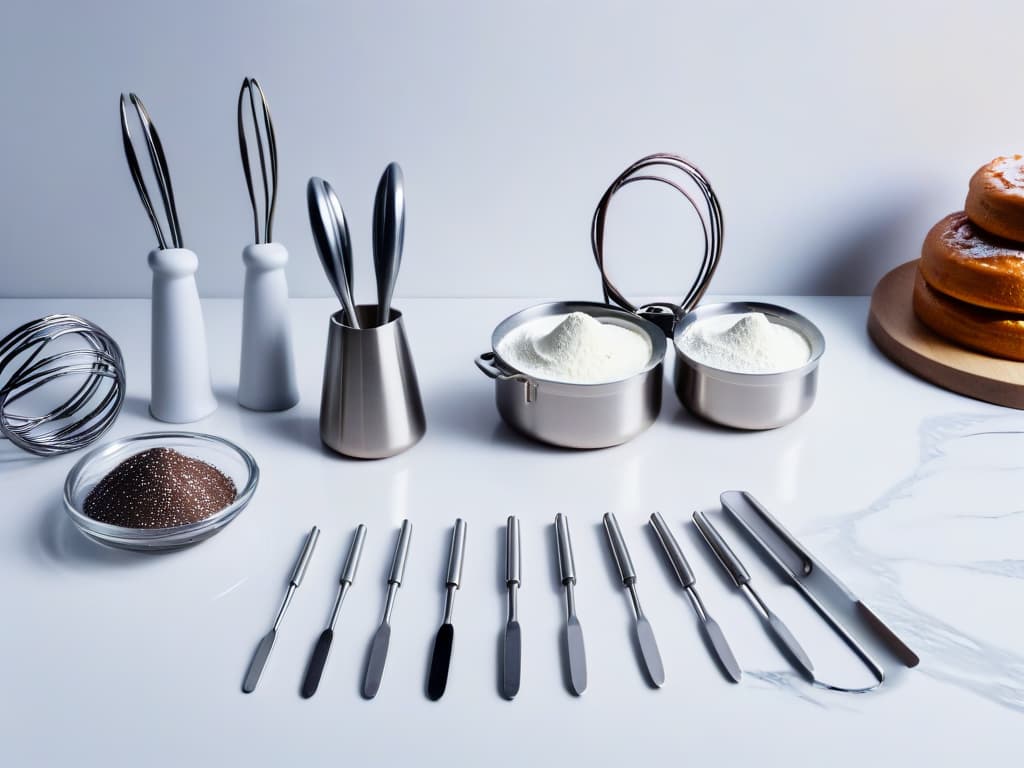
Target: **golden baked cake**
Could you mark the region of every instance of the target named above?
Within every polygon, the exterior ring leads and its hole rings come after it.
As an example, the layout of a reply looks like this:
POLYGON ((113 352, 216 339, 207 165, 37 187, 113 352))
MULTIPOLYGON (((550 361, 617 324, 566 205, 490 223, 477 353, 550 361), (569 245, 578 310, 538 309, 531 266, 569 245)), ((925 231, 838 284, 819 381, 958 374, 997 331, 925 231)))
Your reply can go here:
POLYGON ((973 305, 1008 312, 1024 312, 1024 250, 1018 249, 1015 244, 990 236, 974 225, 965 212, 956 212, 942 219, 928 233, 923 244, 920 269, 929 286, 949 296, 973 305))
POLYGON ((918 270, 913 291, 913 307, 916 315, 921 322, 937 334, 957 344, 986 354, 1018 361, 1024 361, 1024 316, 975 307, 944 295, 929 286, 920 270, 918 270))
POLYGON ((965 206, 966 212, 973 223, 988 233, 1019 243, 1024 243, 1024 156, 1017 154, 1010 156, 998 157, 980 168, 971 178, 965 206))

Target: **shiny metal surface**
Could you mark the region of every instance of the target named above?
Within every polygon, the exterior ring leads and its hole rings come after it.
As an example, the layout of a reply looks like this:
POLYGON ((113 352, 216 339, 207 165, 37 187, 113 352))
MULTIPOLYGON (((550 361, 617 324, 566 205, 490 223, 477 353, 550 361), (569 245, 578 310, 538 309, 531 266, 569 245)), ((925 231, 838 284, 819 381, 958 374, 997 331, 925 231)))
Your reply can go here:
POLYGON ((466 523, 459 517, 454 526, 445 583, 446 588, 444 610, 442 624, 436 635, 428 677, 427 689, 428 697, 433 700, 440 699, 446 688, 454 637, 454 629, 452 624, 455 594, 461 580, 462 564, 464 555, 466 523))
POLYGON ((555 518, 556 540, 559 559, 559 571, 562 584, 575 583, 576 579, 575 564, 568 521, 567 517, 562 513, 558 513, 555 518))
POLYGON ((322 631, 309 660, 301 690, 302 698, 309 698, 317 691, 330 651, 338 618, 347 593, 354 581, 358 567, 365 538, 366 529, 365 525, 360 524, 355 531, 341 575, 337 592, 327 628, 322 631))
POLYGON ((626 311, 595 302, 557 302, 532 306, 508 317, 497 326, 491 337, 491 351, 478 357, 475 364, 485 375, 495 380, 496 405, 503 421, 529 437, 558 446, 583 449, 601 448, 624 443, 647 429, 660 412, 662 393, 662 368, 667 345, 664 334, 656 325, 626 311), (627 327, 645 334, 652 343, 652 353, 646 367, 625 380, 600 384, 571 384, 538 378, 519 372, 496 354, 501 339, 520 325, 540 317, 574 312, 584 312, 604 322, 627 327))
POLYGON ((819 329, 806 317, 781 306, 756 302, 730 302, 697 307, 676 323, 674 332, 675 348, 674 386, 681 403, 697 417, 725 426, 750 430, 772 429, 789 423, 803 414, 812 406, 816 395, 819 361, 825 350, 825 341, 819 329), (804 366, 790 371, 764 374, 730 372, 711 368, 688 357, 680 348, 679 339, 694 323, 711 317, 760 311, 772 321, 796 330, 806 338, 811 348, 811 356, 804 366))
POLYGON ((691 588, 695 583, 695 576, 678 542, 665 521, 659 512, 653 512, 650 517, 650 524, 655 531, 661 545, 681 584, 685 588, 691 588))
POLYGON ((126 370, 120 347, 112 337, 94 323, 75 315, 53 314, 25 323, 0 339, 0 437, 10 440, 13 445, 38 456, 49 456, 77 450, 94 442, 108 430, 120 413, 126 393, 126 370), (38 407, 39 396, 48 389, 53 392, 52 406, 38 407), (64 387, 69 380, 79 382, 77 387, 64 387), (29 410, 19 410, 18 401, 31 396, 21 407, 29 410))
POLYGON ((814 682, 813 664, 809 656, 780 618, 772 612, 756 590, 752 587, 749 573, 718 531, 703 512, 693 512, 693 520, 703 538, 736 585, 744 594, 758 613, 772 638, 797 670, 814 682))
POLYGON ((721 564, 730 576, 737 587, 741 587, 750 581, 750 575, 738 557, 729 546, 716 528, 702 511, 693 512, 693 521, 707 544, 721 564))
POLYGON ((263 637, 258 645, 247 671, 242 688, 243 692, 250 693, 256 688, 276 639, 277 632, 290 605, 295 592, 301 584, 306 570, 314 552, 320 531, 317 526, 313 526, 307 536, 300 554, 291 573, 287 590, 271 629, 263 637))
POLYGON ((608 187, 596 207, 591 226, 591 243, 595 260, 601 273, 604 300, 655 321, 669 336, 676 318, 696 306, 706 292, 720 260, 724 237, 724 219, 719 201, 708 179, 698 167, 683 157, 668 153, 657 153, 642 158, 625 169, 608 187), (699 267, 688 291, 678 305, 662 302, 636 307, 613 285, 606 266, 604 239, 607 217, 611 202, 617 192, 629 185, 637 182, 658 182, 678 192, 697 216, 703 238, 703 251, 699 267), (697 200, 703 200, 704 206, 699 205, 697 200), (658 175, 667 171, 669 176, 658 175))
POLYGON ((365 673, 362 693, 365 698, 372 699, 377 695, 381 684, 389 647, 391 628, 389 624, 381 624, 374 635, 365 673))
POLYGON ((341 205, 329 183, 319 177, 311 177, 307 185, 307 206, 310 223, 319 258, 330 283, 342 307, 347 324, 357 329, 362 326, 360 314, 355 310, 352 276, 352 250, 348 227, 341 205))
POLYGON ((733 682, 738 683, 742 680, 742 671, 718 623, 706 614, 701 622, 701 626, 722 668, 733 682))
POLYGON ((255 690, 276 640, 276 629, 270 629, 263 637, 258 645, 243 681, 242 691, 249 694, 255 690))
POLYGON ((738 491, 727 491, 720 496, 723 507, 778 568, 870 671, 878 683, 868 687, 853 687, 818 681, 835 690, 857 692, 874 689, 886 681, 887 673, 876 657, 884 658, 897 667, 915 667, 919 662, 919 657, 876 614, 804 547, 749 493, 738 491), (849 628, 859 629, 859 638, 853 635, 849 628))
POLYGON ((516 620, 510 620, 506 625, 503 643, 503 658, 502 691, 505 698, 512 699, 517 695, 520 689, 521 679, 522 641, 520 623, 516 620))
POLYGON ((506 584, 510 585, 514 583, 518 585, 521 581, 520 525, 517 516, 508 516, 506 530, 506 584))
POLYGON ((403 577, 411 539, 412 526, 407 518, 402 524, 387 581, 388 588, 384 610, 380 625, 374 635, 366 667, 362 693, 365 698, 374 698, 379 690, 387 657, 391 633, 390 621, 399 588, 403 577))
POLYGON ((641 613, 637 615, 635 626, 636 635, 646 672, 652 684, 657 687, 664 685, 666 678, 662 660, 652 628, 648 619, 641 613))
POLYGON ((320 530, 317 526, 313 526, 308 534, 302 551, 299 558, 294 567, 290 580, 290 584, 296 588, 300 586, 311 559, 320 534, 320 530))
POLYGON ((400 585, 403 579, 409 549, 411 541, 412 527, 411 522, 407 519, 403 521, 396 546, 388 579, 388 583, 400 585))
MULTIPOLYGON (((587 687, 588 680, 586 654, 583 634, 581 625, 574 612, 568 618, 565 631, 567 654, 569 662, 569 679, 572 691, 578 696, 583 694, 587 687)), ((570 595, 572 588, 570 584, 567 588, 570 595)))
POLYGON ((426 423, 417 376, 405 332, 401 312, 392 308, 390 323, 374 328, 375 305, 361 305, 355 310, 361 321, 362 329, 347 324, 343 312, 335 313, 330 319, 320 413, 320 435, 324 444, 339 453, 358 458, 384 458, 403 452, 417 443, 426 431, 426 423))
POLYGON ((342 586, 354 583, 359 564, 367 530, 365 524, 359 524, 354 534, 341 576, 339 581, 342 586))
POLYGON ((465 540, 467 527, 464 519, 458 518, 455 523, 450 549, 446 580, 446 586, 453 586, 457 589, 460 585, 465 548, 465 540))
POLYGON ((627 588, 635 618, 634 627, 640 655, 646 673, 653 686, 660 687, 665 683, 665 672, 660 654, 651 626, 642 609, 636 589, 636 575, 629 552, 614 514, 605 513, 603 520, 607 538, 623 584, 627 588))
POLYGON ((566 607, 566 618, 565 637, 567 657, 569 666, 569 680, 572 691, 577 695, 581 695, 587 687, 587 669, 585 648, 582 628, 576 613, 576 604, 574 591, 577 580, 571 539, 567 517, 560 512, 555 518, 556 540, 558 553, 560 578, 565 591, 566 607))
POLYGON ((519 692, 521 676, 521 629, 518 620, 518 591, 521 581, 520 529, 517 516, 508 516, 506 528, 506 583, 508 603, 507 621, 504 635, 502 687, 503 695, 510 700, 519 692))
POLYGON ((810 680, 814 680, 814 667, 811 659, 792 633, 780 618, 768 609, 748 584, 744 586, 746 592, 756 597, 765 611, 768 627, 796 668, 810 680))
POLYGON ((603 519, 604 525, 612 553, 624 585, 628 586, 636 582, 636 573, 629 552, 614 514, 606 513, 603 519))
POLYGON ((722 669, 733 682, 740 682, 742 675, 742 671, 719 625, 709 614, 696 588, 696 578, 678 542, 660 513, 656 512, 650 516, 650 522, 665 552, 699 619, 701 628, 714 654, 722 669))
POLYGON ((123 148, 132 178, 155 233, 160 249, 184 248, 167 160, 159 135, 145 106, 137 94, 131 93, 127 98, 123 93, 120 97, 120 114, 123 148), (129 127, 127 101, 133 106, 142 130, 151 164, 163 205, 168 231, 166 237, 145 184, 129 127))
POLYGON ((239 94, 237 106, 237 123, 241 158, 254 221, 254 244, 272 243, 272 230, 278 190, 278 161, 276 135, 269 107, 264 92, 255 78, 246 77, 243 81, 239 94), (246 114, 250 114, 262 182, 264 218, 261 222, 250 159, 250 152, 246 126, 246 114), (248 111, 244 106, 248 99, 248 111))
POLYGON ((386 168, 380 180, 376 194, 373 215, 373 234, 372 238, 374 265, 377 288, 377 325, 383 325, 388 321, 392 297, 400 266, 403 251, 405 220, 405 199, 403 175, 399 164, 392 162, 386 168))

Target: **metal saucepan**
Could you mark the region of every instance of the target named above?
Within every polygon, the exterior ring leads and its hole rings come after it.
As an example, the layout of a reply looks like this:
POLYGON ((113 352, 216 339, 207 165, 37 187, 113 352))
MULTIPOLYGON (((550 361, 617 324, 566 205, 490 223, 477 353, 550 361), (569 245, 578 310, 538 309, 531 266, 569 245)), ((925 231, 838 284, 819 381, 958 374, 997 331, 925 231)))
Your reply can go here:
POLYGON ((689 312, 676 323, 673 334, 675 349, 674 386, 680 400, 687 409, 702 419, 733 428, 752 430, 772 429, 789 423, 807 411, 815 400, 819 361, 825 349, 825 341, 819 329, 806 317, 781 306, 757 302, 729 302, 718 304, 701 306, 689 312), (763 313, 773 322, 800 332, 810 345, 810 357, 802 367, 778 373, 740 373, 712 368, 689 357, 681 351, 679 341, 688 328, 697 322, 713 317, 753 312, 763 313))
POLYGON ((501 417, 511 426, 529 437, 558 446, 582 449, 602 448, 624 443, 648 428, 659 415, 661 404, 663 362, 667 345, 665 335, 655 324, 636 315, 601 303, 576 301, 542 304, 525 309, 508 317, 495 328, 491 340, 492 351, 476 357, 476 365, 486 375, 495 380, 496 404, 501 417), (579 384, 554 381, 523 373, 500 358, 496 351, 502 339, 516 328, 540 317, 570 313, 576 311, 584 312, 602 321, 630 328, 645 334, 652 344, 651 358, 643 369, 626 379, 601 384, 579 384))

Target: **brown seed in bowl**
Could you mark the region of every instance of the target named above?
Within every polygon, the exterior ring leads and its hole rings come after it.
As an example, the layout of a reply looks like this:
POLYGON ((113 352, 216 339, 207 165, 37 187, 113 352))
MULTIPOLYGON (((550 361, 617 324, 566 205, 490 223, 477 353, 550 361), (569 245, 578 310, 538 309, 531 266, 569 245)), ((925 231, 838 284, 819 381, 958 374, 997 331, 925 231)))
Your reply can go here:
POLYGON ((152 448, 129 457, 107 474, 89 493, 84 504, 84 513, 89 517, 101 522, 128 528, 165 528, 199 522, 233 503, 238 494, 234 482, 214 466, 169 448, 152 448))

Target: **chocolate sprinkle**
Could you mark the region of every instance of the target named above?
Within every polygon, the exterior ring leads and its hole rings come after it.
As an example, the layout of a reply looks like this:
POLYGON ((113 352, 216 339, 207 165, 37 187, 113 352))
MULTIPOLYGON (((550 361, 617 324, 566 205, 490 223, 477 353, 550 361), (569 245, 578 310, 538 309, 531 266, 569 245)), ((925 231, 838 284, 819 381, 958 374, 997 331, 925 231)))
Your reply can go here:
POLYGON ((152 448, 129 457, 101 479, 88 495, 83 506, 86 516, 101 522, 128 528, 167 528, 196 522, 205 519, 234 502, 237 492, 234 482, 214 466, 169 448, 152 448))

